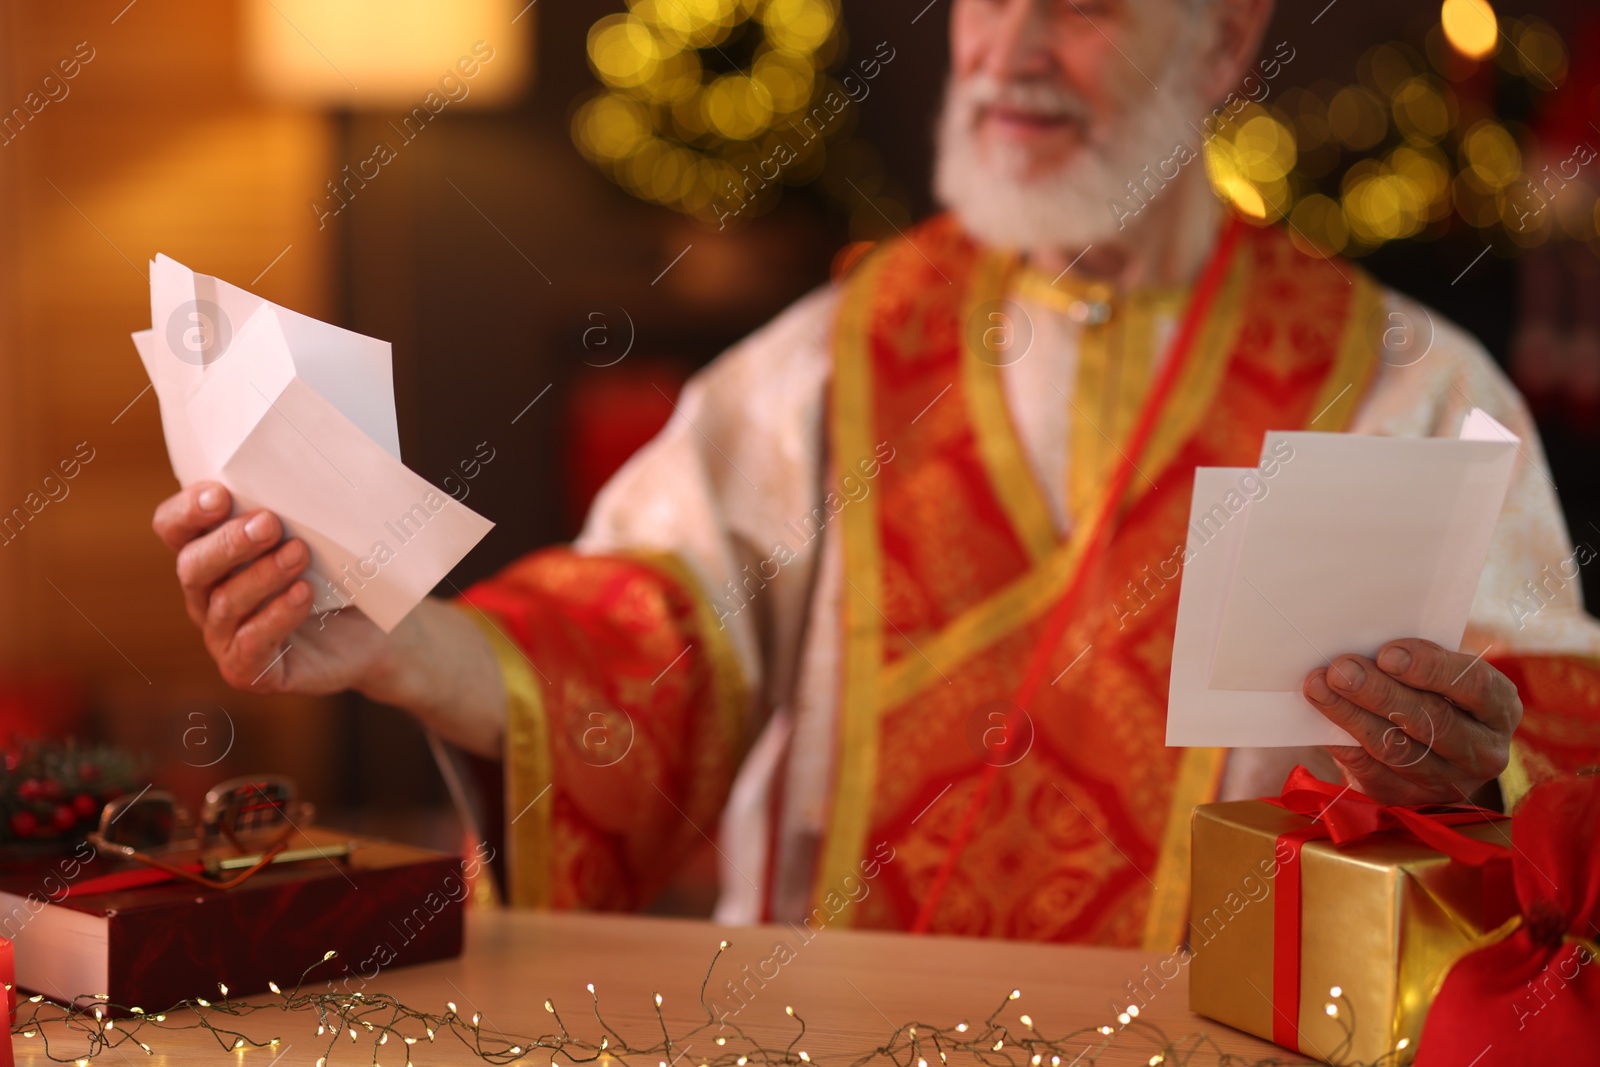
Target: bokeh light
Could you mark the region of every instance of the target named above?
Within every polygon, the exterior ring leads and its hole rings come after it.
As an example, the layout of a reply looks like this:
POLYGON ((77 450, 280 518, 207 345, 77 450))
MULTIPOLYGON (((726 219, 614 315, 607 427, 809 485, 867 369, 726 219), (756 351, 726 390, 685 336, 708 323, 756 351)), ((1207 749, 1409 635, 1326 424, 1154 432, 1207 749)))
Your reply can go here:
POLYGON ((778 196, 768 188, 812 180, 824 171, 827 143, 848 133, 854 116, 824 109, 825 121, 808 123, 829 90, 843 91, 823 75, 838 37, 838 0, 629 0, 627 13, 607 15, 592 24, 588 36, 589 64, 605 89, 577 108, 571 133, 578 148, 630 193, 708 221, 725 220, 731 213, 745 220, 770 208, 778 196), (751 173, 764 175, 756 188, 744 184, 751 173), (746 58, 733 70, 728 49, 746 58), (780 167, 773 161, 780 152, 786 161, 780 167))
POLYGON ((1441 24, 1447 40, 1461 54, 1471 59, 1480 60, 1492 54, 1497 46, 1499 30, 1495 12, 1487 0, 1444 0, 1441 10, 1441 24))

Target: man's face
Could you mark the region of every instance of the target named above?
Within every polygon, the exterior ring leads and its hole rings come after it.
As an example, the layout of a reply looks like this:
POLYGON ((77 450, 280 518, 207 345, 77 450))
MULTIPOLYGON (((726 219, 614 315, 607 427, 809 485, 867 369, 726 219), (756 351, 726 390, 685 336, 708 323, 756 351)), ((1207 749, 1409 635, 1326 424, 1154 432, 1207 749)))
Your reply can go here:
POLYGON ((1117 137, 1117 128, 1131 106, 1158 106, 1156 86, 1170 91, 1178 87, 1160 84, 1173 65, 1177 33, 1188 18, 1189 0, 955 0, 952 18, 952 76, 960 84, 978 76, 1004 89, 1024 90, 1011 98, 980 103, 975 114, 977 145, 992 159, 997 152, 1021 165, 1021 177, 1032 178, 1061 170, 1092 140, 1101 143, 1117 137))
POLYGON ((951 11, 952 67, 940 129, 935 191, 974 236, 990 244, 1023 248, 1084 246, 1111 237, 1121 228, 1113 206, 1127 184, 1172 155, 1179 141, 1194 141, 1193 126, 1206 110, 1196 49, 1204 47, 1213 27, 1198 0, 955 0, 951 11))

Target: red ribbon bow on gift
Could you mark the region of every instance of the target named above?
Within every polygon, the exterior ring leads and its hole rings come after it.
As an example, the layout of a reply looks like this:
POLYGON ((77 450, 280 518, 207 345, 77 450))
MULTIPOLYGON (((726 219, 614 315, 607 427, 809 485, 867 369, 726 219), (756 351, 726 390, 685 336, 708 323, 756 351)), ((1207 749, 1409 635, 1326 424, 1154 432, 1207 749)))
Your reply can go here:
POLYGON ((1300 765, 1289 774, 1280 796, 1260 799, 1313 819, 1312 825, 1279 835, 1276 846, 1278 866, 1275 882, 1273 971, 1274 1042, 1298 1052, 1301 957, 1301 847, 1310 840, 1328 839, 1341 846, 1379 833, 1392 832, 1421 843, 1465 864, 1485 867, 1484 905, 1486 925, 1497 925, 1515 912, 1510 885, 1509 850, 1498 844, 1476 840, 1457 831, 1453 826, 1503 819, 1505 815, 1472 805, 1430 805, 1411 807, 1381 804, 1347 786, 1342 787, 1319 780, 1300 765))
POLYGON ((1511 868, 1515 887, 1517 921, 1491 933, 1488 944, 1464 956, 1449 971, 1427 1014, 1415 1067, 1494 1067, 1535 1063, 1597 1064, 1596 1021, 1600 1019, 1600 967, 1595 966, 1600 936, 1600 777, 1554 779, 1533 788, 1520 804, 1513 819, 1511 868))

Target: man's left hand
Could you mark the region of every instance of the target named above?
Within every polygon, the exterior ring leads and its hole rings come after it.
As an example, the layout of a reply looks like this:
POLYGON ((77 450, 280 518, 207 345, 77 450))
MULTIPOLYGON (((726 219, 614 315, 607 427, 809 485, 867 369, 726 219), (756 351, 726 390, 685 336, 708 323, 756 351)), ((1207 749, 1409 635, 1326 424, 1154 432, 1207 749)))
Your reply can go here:
POLYGON ((1375 660, 1353 655, 1337 657, 1328 668, 1314 670, 1303 682, 1303 692, 1313 707, 1352 736, 1361 747, 1332 746, 1328 749, 1355 787, 1379 802, 1404 805, 1463 802, 1503 772, 1509 761, 1510 741, 1521 719, 1522 705, 1514 684, 1503 674, 1478 658, 1420 639, 1403 639, 1386 643, 1375 660))

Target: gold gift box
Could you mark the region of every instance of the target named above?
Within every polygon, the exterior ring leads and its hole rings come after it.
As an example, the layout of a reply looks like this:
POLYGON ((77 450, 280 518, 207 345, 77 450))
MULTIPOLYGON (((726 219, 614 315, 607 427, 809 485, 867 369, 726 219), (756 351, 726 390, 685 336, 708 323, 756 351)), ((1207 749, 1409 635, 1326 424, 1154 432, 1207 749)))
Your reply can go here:
MULTIPOLYGON (((1300 996, 1296 1019, 1301 1053, 1330 1062, 1374 1062, 1401 1049, 1401 1063, 1415 1050, 1429 1002, 1452 964, 1482 932, 1484 873, 1397 833, 1381 833, 1340 847, 1325 839, 1304 843, 1301 852, 1300 996), (1329 1015, 1330 989, 1341 989, 1338 1015, 1329 1015)), ((1267 802, 1253 800, 1202 805, 1193 812, 1190 937, 1190 1007, 1194 1012, 1271 1041, 1274 1036, 1273 982, 1276 846, 1279 835, 1309 826, 1313 820, 1267 802)), ((1469 837, 1510 846, 1510 820, 1486 820, 1453 827, 1469 837)))

